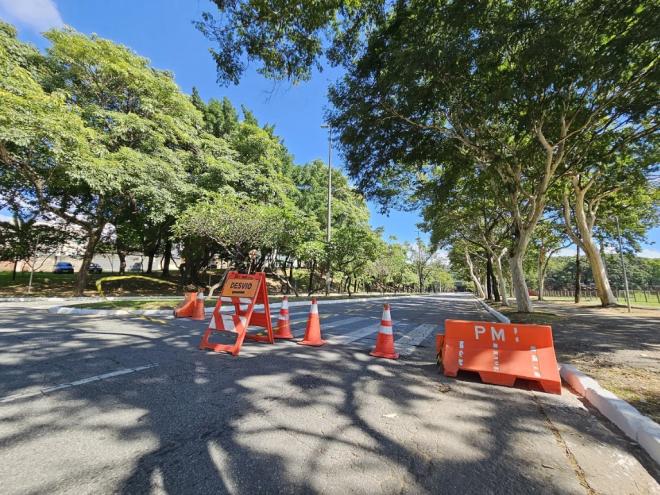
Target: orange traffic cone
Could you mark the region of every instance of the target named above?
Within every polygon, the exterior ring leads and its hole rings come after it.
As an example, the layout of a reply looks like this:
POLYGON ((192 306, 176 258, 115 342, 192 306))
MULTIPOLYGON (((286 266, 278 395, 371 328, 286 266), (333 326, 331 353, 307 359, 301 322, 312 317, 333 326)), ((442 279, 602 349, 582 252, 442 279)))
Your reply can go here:
POLYGON ((369 354, 373 356, 391 359, 398 359, 399 354, 395 352, 394 343, 393 331, 389 304, 384 304, 384 307, 379 332, 377 336, 375 349, 369 354))
POLYGON ((327 342, 322 339, 321 334, 320 321, 318 312, 317 299, 313 297, 312 301, 304 339, 296 343, 311 346, 322 346, 327 342))
POLYGON ((278 326, 273 338, 282 339, 292 339, 293 337, 290 327, 288 304, 288 296, 284 296, 282 302, 278 320, 278 326))
POLYGON ((204 294, 201 290, 197 296, 193 309, 192 314, 192 320, 205 320, 205 298, 204 294))
POLYGON ((192 316, 198 294, 197 292, 185 292, 185 300, 177 306, 174 310, 174 316, 178 318, 183 317, 188 317, 192 316))

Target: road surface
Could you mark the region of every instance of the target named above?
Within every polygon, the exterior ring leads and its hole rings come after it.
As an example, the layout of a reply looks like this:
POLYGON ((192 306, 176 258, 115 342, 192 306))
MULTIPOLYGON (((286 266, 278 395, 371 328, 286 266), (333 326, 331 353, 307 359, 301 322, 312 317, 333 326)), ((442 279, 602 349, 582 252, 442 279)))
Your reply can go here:
MULTIPOLYGON (((657 469, 641 451, 566 389, 561 396, 487 385, 469 377, 452 379, 442 376, 435 362, 434 336, 445 318, 490 319, 470 295, 448 294, 440 296, 402 299, 391 302, 398 350, 405 355, 397 361, 372 358, 368 353, 374 342, 382 305, 377 301, 319 306, 326 347, 312 348, 285 341, 272 345, 246 341, 239 357, 200 351, 196 348, 206 323, 172 319, 54 315, 46 312, 47 303, 0 303, 0 489, 4 494, 197 493, 570 493, 660 493, 657 469)), ((294 335, 302 337, 308 308, 299 306, 290 310, 294 335)))

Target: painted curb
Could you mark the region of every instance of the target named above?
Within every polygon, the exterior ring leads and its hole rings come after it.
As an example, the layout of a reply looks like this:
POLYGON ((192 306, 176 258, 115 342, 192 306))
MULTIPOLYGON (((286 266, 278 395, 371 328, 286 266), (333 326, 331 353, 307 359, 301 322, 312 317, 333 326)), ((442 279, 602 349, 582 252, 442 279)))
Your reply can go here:
POLYGON ((650 456, 654 461, 660 465, 660 425, 641 413, 634 407, 611 392, 601 387, 597 381, 581 372, 571 365, 560 364, 560 375, 576 392, 582 396, 620 429, 630 438, 638 443, 650 456))
MULTIPOLYGON (((110 316, 170 316, 174 313, 172 309, 164 310, 116 310, 100 309, 76 308, 69 306, 54 306, 48 308, 48 312, 54 314, 83 315, 110 316)), ((412 298, 431 297, 437 296, 437 294, 431 294, 427 295, 411 295, 391 296, 360 298, 343 299, 323 301, 321 300, 317 303, 321 306, 336 304, 340 304, 362 302, 412 298)), ((308 301, 297 301, 289 303, 289 307, 296 307, 307 306, 311 303, 308 301)), ((106 298, 108 299, 99 299, 99 302, 103 301, 118 300, 139 300, 138 298, 134 299, 106 298)), ((269 305, 271 309, 278 309, 282 306, 280 302, 269 305)), ((212 307, 205 307, 205 314, 211 314, 215 308, 212 307)), ((261 304, 254 307, 258 309, 263 307, 261 304)), ((231 308, 228 307, 225 309, 230 312, 231 308)), ((159 299, 157 298, 143 298, 146 299, 159 299)))
POLYGON ((487 304, 484 300, 477 298, 474 296, 486 311, 499 321, 503 323, 510 323, 510 319, 505 316, 504 315, 487 304))

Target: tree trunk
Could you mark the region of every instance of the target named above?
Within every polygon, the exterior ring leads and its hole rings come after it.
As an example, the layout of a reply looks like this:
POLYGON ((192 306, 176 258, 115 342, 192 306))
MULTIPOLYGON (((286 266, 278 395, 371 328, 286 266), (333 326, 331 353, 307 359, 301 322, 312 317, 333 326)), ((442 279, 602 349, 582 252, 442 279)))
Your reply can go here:
POLYGON ((514 253, 510 260, 513 286, 513 290, 516 300, 517 310, 520 312, 533 312, 533 307, 532 302, 528 292, 528 288, 526 283, 523 265, 524 250, 518 247, 514 253))
POLYGON ((468 251, 466 249, 465 253, 466 261, 468 265, 470 276, 477 291, 480 298, 485 299, 486 295, 482 286, 479 280, 474 271, 474 267, 470 256, 468 251))
POLYGON ((491 263, 491 283, 493 294, 494 299, 496 302, 500 302, 500 295, 498 287, 498 279, 492 268, 492 260, 491 263))
POLYGON ((308 285, 308 297, 309 295, 310 297, 313 292, 313 279, 316 263, 317 262, 313 261, 310 268, 309 278, 308 285))
POLYGON ((95 230, 88 230, 88 239, 81 266, 78 273, 75 290, 75 296, 83 296, 87 286, 89 266, 93 258, 96 246, 101 236, 104 227, 102 226, 95 230))
POLYGON ((12 280, 15 281, 16 279, 17 269, 18 259, 15 259, 13 266, 12 276, 12 280))
POLYGON ((496 258, 495 256, 495 261, 494 268, 496 273, 499 286, 499 292, 501 296, 501 301, 503 305, 507 306, 511 305, 508 300, 506 282, 502 268, 501 260, 502 256, 506 253, 507 249, 505 247, 496 258))
POLYGON ((589 209, 589 219, 585 210, 585 195, 588 189, 587 187, 580 187, 578 176, 573 179, 573 189, 575 196, 574 221, 577 228, 577 234, 573 230, 571 223, 571 210, 567 192, 563 197, 563 215, 567 233, 571 238, 584 252, 591 266, 595 284, 603 307, 616 305, 617 301, 613 294, 601 255, 592 235, 592 231, 596 217, 596 211, 589 209))
POLYGON ((121 275, 125 274, 126 268, 126 253, 118 250, 117 255, 118 253, 119 261, 120 261, 119 268, 119 274, 121 275))
POLYGON ((488 254, 486 264, 486 285, 487 299, 493 301, 493 289, 492 284, 493 278, 492 276, 493 274, 492 257, 488 254))
POLYGON ((576 268, 575 285, 574 296, 574 300, 576 304, 580 302, 580 286, 581 272, 580 253, 580 249, 579 245, 576 245, 576 259, 575 264, 576 268))
POLYGON ((541 268, 539 269, 538 280, 538 298, 537 296, 538 301, 543 301, 544 299, 544 286, 545 274, 544 270, 541 268))
POLYGON ((166 278, 169 276, 170 272, 171 253, 172 247, 172 242, 169 235, 165 243, 164 252, 162 272, 161 277, 166 278))
POLYGON ((152 252, 148 254, 148 263, 146 273, 151 274, 152 272, 155 253, 152 252))

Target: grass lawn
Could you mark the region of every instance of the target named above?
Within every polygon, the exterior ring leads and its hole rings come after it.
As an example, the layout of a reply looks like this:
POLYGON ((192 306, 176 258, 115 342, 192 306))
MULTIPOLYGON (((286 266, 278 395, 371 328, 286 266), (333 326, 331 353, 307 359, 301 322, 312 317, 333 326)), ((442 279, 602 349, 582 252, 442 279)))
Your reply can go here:
MULTIPOLYGON (((635 291, 634 296, 631 292, 631 307, 650 308, 656 308, 660 309, 660 302, 658 302, 655 294, 647 293, 645 295, 640 291, 635 291)), ((575 304, 573 297, 553 296, 546 297, 543 299, 550 302, 554 301, 561 302, 571 302, 575 304)), ((600 300, 592 297, 586 298, 582 297, 579 305, 591 305, 598 304, 600 300)), ((627 305, 625 298, 619 298, 618 303, 622 305, 627 305)))
MULTIPOLYGON (((12 280, 12 271, 0 272, 0 297, 21 297, 25 296, 58 297, 70 297, 74 295, 74 288, 77 274, 56 274, 48 272, 34 272, 32 290, 28 294, 29 272, 17 272, 16 280, 12 280)), ((159 295, 175 295, 181 291, 178 287, 142 280, 120 281, 104 283, 104 291, 106 295, 122 296, 159 295)), ((107 273, 100 274, 89 274, 88 283, 85 296, 98 296, 95 285, 97 279, 113 274, 107 273)), ((179 281, 178 272, 172 272, 168 280, 175 282, 179 281)), ((159 278, 161 273, 155 273, 147 276, 159 278)))
POLYGON ((511 306, 508 307, 501 304, 489 301, 488 304, 495 309, 509 318, 512 323, 535 324, 550 325, 562 317, 556 313, 539 311, 536 310, 532 313, 527 313, 517 312, 515 308, 515 303, 511 306))

